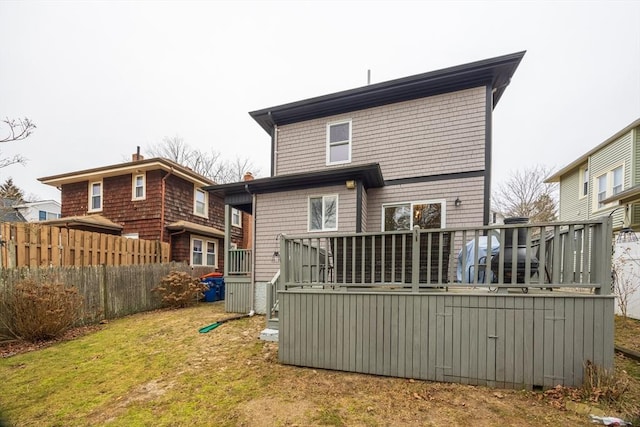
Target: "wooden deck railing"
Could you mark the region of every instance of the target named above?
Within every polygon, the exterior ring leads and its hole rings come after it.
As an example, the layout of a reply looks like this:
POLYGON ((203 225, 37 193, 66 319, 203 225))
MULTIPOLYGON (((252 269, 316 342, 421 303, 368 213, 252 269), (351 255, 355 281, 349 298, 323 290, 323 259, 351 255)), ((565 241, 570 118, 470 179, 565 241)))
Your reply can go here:
POLYGON ((229 256, 228 275, 250 275, 252 267, 252 251, 249 249, 230 249, 229 252, 229 256))
POLYGON ((610 218, 606 217, 597 220, 533 224, 519 224, 488 226, 472 228, 454 228, 393 232, 283 236, 281 240, 280 290, 292 287, 353 288, 357 287, 419 290, 427 288, 460 287, 521 288, 525 291, 531 288, 549 289, 563 287, 592 289, 599 294, 609 294, 611 290, 611 253, 612 231, 610 218))

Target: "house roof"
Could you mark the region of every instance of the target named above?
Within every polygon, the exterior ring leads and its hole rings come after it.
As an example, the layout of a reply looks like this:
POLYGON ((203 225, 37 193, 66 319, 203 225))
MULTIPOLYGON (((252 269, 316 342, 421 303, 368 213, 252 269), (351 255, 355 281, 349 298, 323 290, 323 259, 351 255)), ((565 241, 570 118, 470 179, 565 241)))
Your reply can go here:
POLYGON ((112 221, 99 214, 93 214, 91 215, 73 216, 49 220, 39 222, 39 223, 53 226, 75 228, 84 227, 116 231, 122 231, 123 226, 112 221))
POLYGON ((634 128, 640 126, 640 118, 639 118, 595 147, 573 161, 547 178, 544 182, 548 183, 555 182, 559 182, 562 176, 585 164, 590 156, 616 140, 630 131, 634 128))
POLYGON ((202 188, 214 194, 219 194, 225 197, 225 203, 229 204, 251 214, 252 194, 266 193, 317 187, 323 185, 333 185, 339 183, 344 183, 348 180, 361 180, 365 188, 375 188, 384 186, 384 179, 378 162, 364 165, 336 168, 312 172, 281 175, 273 177, 263 178, 240 182, 210 186, 202 188))
POLYGON ((71 183, 101 179, 107 177, 139 173, 158 169, 166 171, 201 186, 206 186, 216 184, 214 182, 188 168, 168 159, 159 157, 94 168, 39 178, 37 179, 45 184, 57 187, 62 185, 71 183))
POLYGON ((206 226, 199 224, 187 221, 181 220, 167 225, 166 229, 173 231, 185 231, 192 232, 200 234, 207 236, 220 237, 224 238, 224 231, 219 230, 213 227, 206 226))
POLYGON ((267 133, 271 134, 274 125, 281 125, 394 103, 475 87, 489 85, 493 88, 493 106, 497 104, 525 53, 523 51, 511 54, 448 68, 365 86, 353 89, 254 111, 249 113, 267 133))

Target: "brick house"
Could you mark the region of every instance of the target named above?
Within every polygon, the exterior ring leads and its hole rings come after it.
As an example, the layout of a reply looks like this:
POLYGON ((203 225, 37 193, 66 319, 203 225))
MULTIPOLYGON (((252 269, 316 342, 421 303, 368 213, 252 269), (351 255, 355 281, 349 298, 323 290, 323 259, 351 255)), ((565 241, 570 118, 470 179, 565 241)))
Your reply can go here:
MULTIPOLYGON (((222 271, 224 266, 224 255, 221 250, 225 234, 224 202, 221 197, 210 194, 202 188, 212 185, 212 181, 179 164, 164 158, 145 159, 138 154, 134 154, 130 162, 38 178, 42 183, 56 187, 61 191, 61 219, 47 220, 47 224, 148 240, 157 240, 170 243, 172 261, 185 262, 195 267, 200 266, 222 271)), ((230 245, 244 248, 243 216, 234 211, 230 235, 230 245)))

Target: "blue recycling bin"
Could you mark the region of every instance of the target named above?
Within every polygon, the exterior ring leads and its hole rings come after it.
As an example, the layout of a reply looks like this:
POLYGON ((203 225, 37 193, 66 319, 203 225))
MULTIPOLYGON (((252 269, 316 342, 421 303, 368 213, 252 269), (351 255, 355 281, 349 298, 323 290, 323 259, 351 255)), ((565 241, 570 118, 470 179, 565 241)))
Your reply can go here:
POLYGON ((208 285, 209 289, 204 292, 204 301, 209 302, 213 302, 221 300, 224 300, 225 294, 225 286, 224 277, 219 273, 215 275, 212 274, 201 277, 201 282, 208 285))

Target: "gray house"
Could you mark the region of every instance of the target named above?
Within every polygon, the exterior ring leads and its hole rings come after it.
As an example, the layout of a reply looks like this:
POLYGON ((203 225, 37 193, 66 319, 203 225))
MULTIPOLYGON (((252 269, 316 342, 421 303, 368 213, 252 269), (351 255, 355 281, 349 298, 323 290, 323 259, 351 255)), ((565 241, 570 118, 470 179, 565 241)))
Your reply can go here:
POLYGON ((227 236, 235 208, 252 214, 254 235, 253 249, 225 248, 225 309, 230 312, 266 313, 265 339, 277 334, 279 362, 300 366, 431 380, 530 388, 581 384, 586 359, 609 370, 613 363, 613 298, 610 294, 610 246, 611 225, 607 219, 550 224, 493 224, 490 208, 492 132, 492 114, 525 53, 521 52, 250 112, 271 139, 272 177, 205 188, 224 197, 227 236))
POLYGON ((263 286, 279 271, 279 236, 284 234, 408 230, 417 225, 421 228, 486 225, 490 223, 491 153, 492 115, 525 52, 508 55, 254 111, 249 113, 271 138, 272 176, 251 181, 208 187, 208 191, 224 194, 227 205, 252 213, 255 220, 255 248, 252 281, 257 287, 254 310, 264 312, 263 286))

